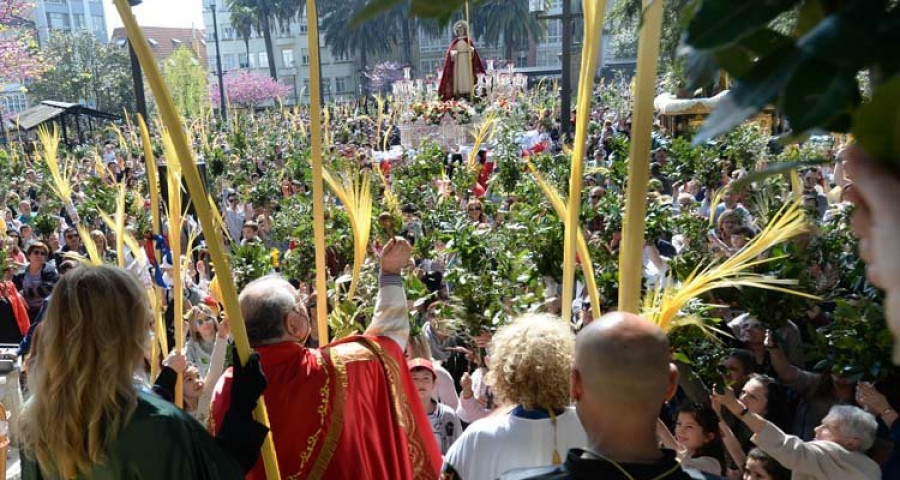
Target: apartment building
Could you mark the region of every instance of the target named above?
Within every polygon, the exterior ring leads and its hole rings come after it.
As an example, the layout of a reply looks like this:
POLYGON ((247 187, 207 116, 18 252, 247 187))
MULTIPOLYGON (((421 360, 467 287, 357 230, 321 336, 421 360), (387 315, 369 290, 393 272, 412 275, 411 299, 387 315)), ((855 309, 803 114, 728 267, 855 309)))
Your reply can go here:
MULTIPOLYGON (((285 104, 307 103, 309 93, 310 57, 306 18, 289 22, 286 29, 273 28, 272 39, 276 73, 279 81, 294 88, 293 94, 285 100, 285 104)), ((230 19, 230 13, 224 1, 220 1, 215 4, 223 73, 238 69, 246 69, 268 74, 269 70, 268 55, 262 33, 254 30, 248 42, 237 35, 230 19)), ((358 98, 360 73, 357 60, 336 55, 321 41, 321 64, 322 92, 326 102, 358 98)), ((206 27, 206 43, 210 83, 217 83, 217 68, 215 32, 212 14, 208 0, 204 0, 204 23, 206 27)))
POLYGON ((108 39, 104 7, 101 0, 35 0, 35 7, 33 11, 33 17, 38 35, 40 44, 44 46, 49 39, 50 31, 64 31, 69 32, 81 30, 87 30, 94 34, 98 40, 105 43, 108 39))

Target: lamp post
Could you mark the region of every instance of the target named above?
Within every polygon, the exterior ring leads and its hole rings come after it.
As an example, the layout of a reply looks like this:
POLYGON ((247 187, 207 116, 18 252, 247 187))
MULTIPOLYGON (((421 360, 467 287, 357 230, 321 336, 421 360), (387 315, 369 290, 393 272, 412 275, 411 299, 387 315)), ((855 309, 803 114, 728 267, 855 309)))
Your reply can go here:
POLYGON ((561 14, 544 15, 544 0, 529 0, 529 11, 539 19, 544 20, 561 20, 562 28, 562 53, 561 58, 562 62, 561 71, 562 82, 561 91, 561 107, 560 120, 561 136, 569 137, 572 131, 571 122, 571 61, 573 38, 572 24, 574 20, 581 17, 582 13, 573 13, 571 9, 571 0, 561 0, 562 8, 561 14))
POLYGON ((223 123, 227 121, 227 114, 225 93, 223 75, 219 40, 217 22, 217 16, 216 11, 217 5, 214 0, 209 2, 209 5, 212 15, 214 31, 214 39, 216 47, 216 54, 217 74, 220 97, 220 113, 223 123))
MULTIPOLYGON (((148 122, 147 113, 146 101, 142 74, 142 70, 134 49, 129 39, 128 43, 130 59, 135 92, 136 112, 142 115, 148 122)), ((143 0, 128 0, 129 6, 134 7, 141 4, 143 0)))

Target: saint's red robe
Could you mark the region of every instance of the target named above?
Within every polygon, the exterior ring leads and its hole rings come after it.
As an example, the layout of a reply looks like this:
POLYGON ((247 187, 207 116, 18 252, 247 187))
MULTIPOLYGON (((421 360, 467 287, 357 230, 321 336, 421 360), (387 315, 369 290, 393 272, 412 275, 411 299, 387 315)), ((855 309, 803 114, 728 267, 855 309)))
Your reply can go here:
MULTIPOLYGON (((450 55, 456 45, 462 39, 458 38, 454 38, 449 47, 445 55, 445 59, 438 91, 442 100, 447 101, 454 98, 453 91, 453 60, 450 55)), ((473 43, 468 37, 464 37, 472 49, 472 63, 473 81, 477 82, 477 74, 485 74, 485 67, 473 43)))
MULTIPOLYGON (((408 371, 402 349, 392 338, 357 334, 318 350, 305 348, 296 343, 288 342, 258 347, 262 367, 269 382, 264 394, 281 475, 284 479, 365 479, 420 480, 437 479, 442 459, 428 420, 408 371)), ((212 402, 211 429, 214 434, 228 407, 232 371, 228 368, 217 386, 212 402)), ((265 480, 264 466, 261 459, 247 476, 248 480, 265 480)))

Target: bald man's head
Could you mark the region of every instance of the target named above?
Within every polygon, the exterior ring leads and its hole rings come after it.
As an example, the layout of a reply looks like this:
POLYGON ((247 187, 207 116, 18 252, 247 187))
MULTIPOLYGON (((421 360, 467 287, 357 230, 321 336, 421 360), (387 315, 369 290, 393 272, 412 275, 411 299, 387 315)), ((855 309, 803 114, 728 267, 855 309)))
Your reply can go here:
POLYGON ((659 405, 664 401, 671 382, 669 341, 660 328, 636 315, 623 312, 615 312, 606 315, 595 321, 579 333, 576 343, 575 366, 581 377, 585 394, 602 403, 646 405, 659 405))

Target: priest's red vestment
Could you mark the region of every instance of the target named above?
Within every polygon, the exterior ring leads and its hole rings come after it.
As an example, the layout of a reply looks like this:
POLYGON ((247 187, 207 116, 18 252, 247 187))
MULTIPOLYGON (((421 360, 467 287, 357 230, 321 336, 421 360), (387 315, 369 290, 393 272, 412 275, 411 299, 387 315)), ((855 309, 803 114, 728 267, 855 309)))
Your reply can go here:
MULTIPOLYGON (((441 463, 441 455, 406 365, 403 349, 408 333, 405 298, 401 287, 383 285, 379 295, 375 318, 366 335, 352 336, 318 350, 287 342, 256 347, 268 384, 264 394, 281 475, 286 479, 437 479, 441 463)), ((232 373, 230 368, 219 381, 212 402, 211 428, 213 432, 227 411, 232 373)), ((248 480, 265 480, 264 466, 261 459, 247 476, 248 480)))

